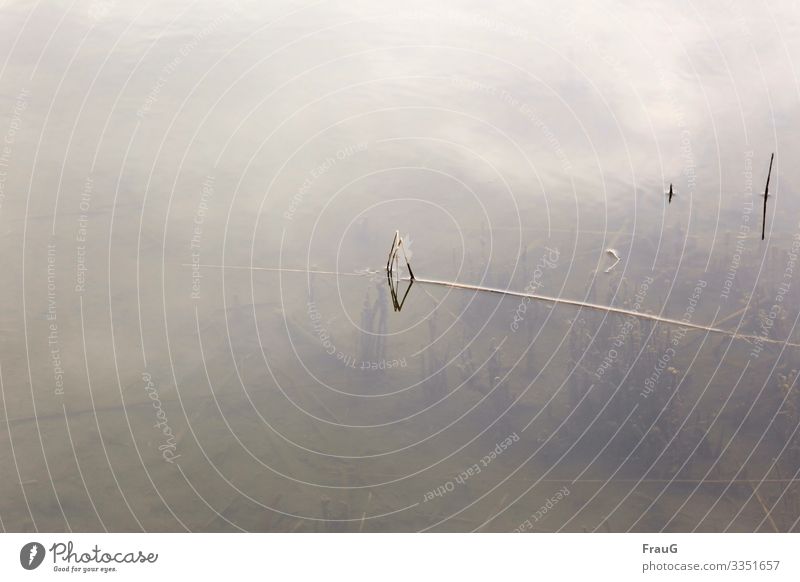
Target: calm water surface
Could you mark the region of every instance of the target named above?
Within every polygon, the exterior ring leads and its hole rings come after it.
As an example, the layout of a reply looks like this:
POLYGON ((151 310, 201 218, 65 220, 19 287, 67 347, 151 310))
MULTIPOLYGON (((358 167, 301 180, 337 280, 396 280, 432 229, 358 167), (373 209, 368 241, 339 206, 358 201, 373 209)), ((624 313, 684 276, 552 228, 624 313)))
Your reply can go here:
POLYGON ((642 3, 405 2, 124 2, 84 0, 72 3, 6 2, 0 9, 0 297, 4 306, 0 322, 0 524, 7 531, 418 531, 787 531, 800 528, 800 399, 798 395, 800 292, 800 133, 800 11, 796 2, 642 3), (596 309, 415 281, 396 312, 384 269, 395 230, 402 234, 416 277, 560 297, 755 336, 745 338, 596 309), (773 151, 765 234, 761 241, 763 193, 773 151))

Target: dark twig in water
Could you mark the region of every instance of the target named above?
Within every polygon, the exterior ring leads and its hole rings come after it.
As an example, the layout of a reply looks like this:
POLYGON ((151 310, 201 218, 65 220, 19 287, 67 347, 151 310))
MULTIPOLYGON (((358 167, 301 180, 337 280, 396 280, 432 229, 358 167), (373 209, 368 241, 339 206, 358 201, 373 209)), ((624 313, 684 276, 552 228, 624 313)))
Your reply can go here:
POLYGON ((402 308, 413 284, 415 279, 405 248, 404 242, 398 231, 396 231, 393 240, 386 267, 386 271, 394 310, 398 313, 402 308), (401 300, 398 299, 398 293, 399 283, 401 279, 399 273, 399 253, 402 248, 403 255, 409 275, 409 284, 401 300))
POLYGON ((410 279, 412 282, 414 279, 414 275, 407 255, 406 255, 404 242, 398 231, 396 231, 394 236, 387 263, 386 269, 388 274, 391 274, 399 270, 399 254, 402 249, 404 259, 409 273, 410 279))
POLYGON ((772 153, 770 160, 768 175, 765 188, 764 197, 763 209, 762 226, 762 241, 765 237, 766 213, 769 184, 771 175, 772 164, 773 166, 774 153, 772 153))

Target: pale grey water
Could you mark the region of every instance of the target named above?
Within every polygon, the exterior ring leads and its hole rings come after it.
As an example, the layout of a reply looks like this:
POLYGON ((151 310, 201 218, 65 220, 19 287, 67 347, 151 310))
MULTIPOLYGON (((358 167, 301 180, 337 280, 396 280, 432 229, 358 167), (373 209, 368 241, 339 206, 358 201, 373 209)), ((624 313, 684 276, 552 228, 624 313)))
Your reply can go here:
POLYGON ((0 9, 0 213, 3 316, 0 325, 0 523, 6 531, 248 530, 253 531, 787 531, 800 528, 800 399, 797 394, 800 283, 794 258, 800 239, 798 144, 800 11, 796 2, 702 4, 655 2, 546 3, 416 2, 161 2, 144 5, 100 0, 64 4, 7 1, 0 9), (416 277, 556 296, 763 336, 764 342, 743 340, 622 315, 416 282, 399 312, 393 310, 383 268, 395 229, 405 237, 416 277), (765 240, 760 241, 762 192, 772 151, 774 155, 765 240), (669 204, 664 193, 672 182, 678 195, 669 204))

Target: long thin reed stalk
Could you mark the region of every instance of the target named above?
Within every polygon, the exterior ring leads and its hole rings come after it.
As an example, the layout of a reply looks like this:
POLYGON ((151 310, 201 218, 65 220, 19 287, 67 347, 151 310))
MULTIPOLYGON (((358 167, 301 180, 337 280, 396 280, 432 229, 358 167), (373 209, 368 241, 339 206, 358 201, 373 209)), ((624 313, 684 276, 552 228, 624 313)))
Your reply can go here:
POLYGON ((422 278, 414 278, 415 283, 443 286, 453 288, 492 293, 516 297, 532 299, 554 303, 631 316, 685 328, 720 334, 735 338, 791 346, 800 348, 800 344, 749 334, 743 334, 706 325, 668 318, 662 316, 571 299, 541 295, 491 287, 480 286, 462 283, 422 278))

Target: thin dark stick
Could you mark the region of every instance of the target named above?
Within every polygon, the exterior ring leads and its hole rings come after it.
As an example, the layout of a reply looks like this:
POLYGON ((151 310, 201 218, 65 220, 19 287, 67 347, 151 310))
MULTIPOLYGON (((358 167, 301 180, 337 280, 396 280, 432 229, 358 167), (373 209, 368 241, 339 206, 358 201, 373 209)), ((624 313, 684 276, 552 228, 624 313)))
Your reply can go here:
POLYGON ((765 188, 763 209, 762 226, 762 240, 766 239, 765 238, 765 233, 766 217, 767 203, 769 183, 771 174, 772 164, 773 166, 774 153, 772 153, 769 168, 768 175, 765 188))
POLYGON ((387 269, 387 272, 391 270, 391 264, 396 251, 396 247, 398 243, 398 239, 400 238, 399 231, 396 231, 394 236, 392 245, 390 251, 386 269, 387 269))
POLYGON ((404 241, 397 230, 395 232, 387 263, 386 271, 394 310, 400 312, 414 282, 415 278, 406 253, 404 241), (399 255, 401 250, 410 276, 409 280, 409 284, 401 300, 399 298, 398 291, 400 279, 399 272, 399 255))
POLYGON ((396 231, 390 251, 386 269, 388 273, 396 267, 399 267, 399 254, 402 249, 404 259, 412 282, 414 279, 414 275, 409 262, 408 257, 405 251, 405 245, 403 240, 398 231, 396 231))

